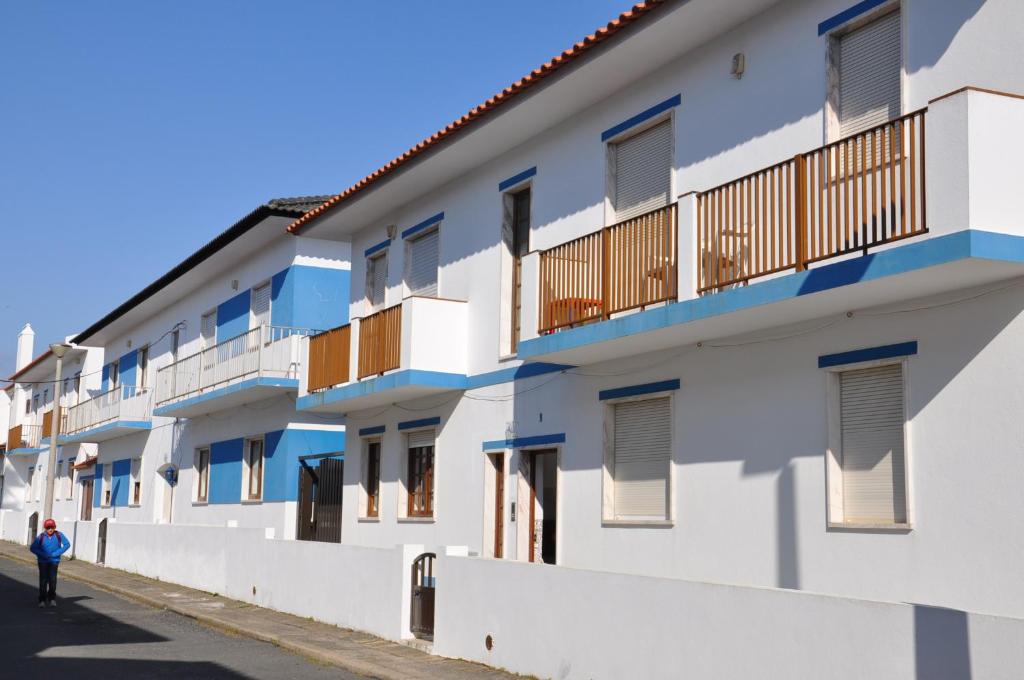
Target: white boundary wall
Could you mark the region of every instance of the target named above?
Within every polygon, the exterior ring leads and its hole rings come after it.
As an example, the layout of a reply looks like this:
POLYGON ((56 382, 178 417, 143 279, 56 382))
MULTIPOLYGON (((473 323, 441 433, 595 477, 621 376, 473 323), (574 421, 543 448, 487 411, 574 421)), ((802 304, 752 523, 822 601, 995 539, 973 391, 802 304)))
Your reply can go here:
POLYGON ((438 556, 434 652, 439 655, 468 659, 539 677, 564 679, 639 678, 781 678, 821 678, 859 680, 866 678, 1013 678, 1024 665, 1024 621, 907 604, 848 599, 788 590, 732 586, 600 572, 488 559, 438 556), (493 636, 493 651, 486 651, 485 636, 493 636))
POLYGON ((267 539, 263 529, 141 524, 109 522, 105 565, 224 596, 242 601, 344 627, 361 630, 390 639, 401 639, 407 627, 408 591, 407 547, 371 548, 328 543, 267 539))

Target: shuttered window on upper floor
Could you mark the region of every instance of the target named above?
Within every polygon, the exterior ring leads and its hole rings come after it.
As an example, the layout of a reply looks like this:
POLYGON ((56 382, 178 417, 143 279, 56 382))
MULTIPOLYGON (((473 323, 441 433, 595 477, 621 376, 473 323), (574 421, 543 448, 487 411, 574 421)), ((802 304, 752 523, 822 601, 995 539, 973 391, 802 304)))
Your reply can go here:
POLYGON ((203 347, 209 347, 215 344, 216 340, 216 312, 213 311, 203 315, 201 319, 200 332, 203 347))
POLYGON ((408 241, 408 254, 406 270, 406 281, 410 294, 429 297, 436 297, 438 292, 439 240, 439 229, 434 229, 414 239, 408 241))
POLYGON ((374 257, 367 259, 366 297, 372 309, 377 309, 384 305, 387 274, 387 254, 385 253, 374 257))
POLYGON ((252 289, 251 298, 251 305, 253 320, 253 328, 270 324, 271 294, 271 284, 268 282, 252 289))
POLYGON ((889 524, 907 523, 904 430, 905 421, 903 368, 901 363, 846 371, 840 373, 841 462, 844 523, 889 524))
POLYGON ((901 116, 901 24, 899 11, 895 11, 866 25, 841 36, 838 40, 839 100, 839 113, 840 137, 847 137, 901 116))
POLYGON ((669 515, 669 479, 671 455, 671 402, 669 397, 614 403, 614 437, 611 475, 614 488, 614 516, 618 519, 666 519, 669 515))
POLYGON ((671 198, 672 128, 671 120, 667 120, 612 145, 611 149, 612 175, 612 200, 616 223, 632 218, 668 205, 671 198))

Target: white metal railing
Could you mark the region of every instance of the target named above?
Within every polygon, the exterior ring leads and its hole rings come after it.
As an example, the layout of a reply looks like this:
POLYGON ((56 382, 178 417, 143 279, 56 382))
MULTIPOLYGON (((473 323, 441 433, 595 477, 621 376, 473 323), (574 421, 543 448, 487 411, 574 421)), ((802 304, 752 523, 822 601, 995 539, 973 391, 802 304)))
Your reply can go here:
POLYGON ((317 330, 265 325, 253 329, 177 361, 157 371, 155 405, 161 405, 200 394, 245 379, 256 377, 274 377, 299 378, 299 341, 301 337, 321 332, 317 330))
POLYGON ((8 439, 7 446, 8 450, 13 450, 19 448, 35 448, 39 447, 43 438, 42 427, 41 422, 34 422, 30 423, 23 423, 8 430, 8 439))
POLYGON ((67 436, 97 427, 107 423, 120 420, 147 421, 151 420, 151 394, 148 388, 131 385, 122 385, 67 409, 61 432, 67 436))

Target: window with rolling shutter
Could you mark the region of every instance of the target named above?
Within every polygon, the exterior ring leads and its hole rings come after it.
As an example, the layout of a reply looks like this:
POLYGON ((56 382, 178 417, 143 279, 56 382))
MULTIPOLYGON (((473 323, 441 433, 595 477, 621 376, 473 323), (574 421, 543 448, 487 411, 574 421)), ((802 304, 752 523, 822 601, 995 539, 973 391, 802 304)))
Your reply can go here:
POLYGON ((271 285, 269 282, 265 284, 252 289, 251 298, 251 308, 254 328, 270 324, 271 296, 271 285))
POLYGON ((901 26, 899 10, 839 37, 838 42, 839 97, 838 112, 840 136, 844 138, 899 117, 901 113, 901 26))
POLYGON ((665 206, 670 202, 671 189, 672 135, 671 120, 667 120, 611 146, 613 169, 613 184, 612 199, 616 223, 638 216, 665 206))
POLYGON ((406 512, 408 517, 425 517, 433 515, 434 497, 433 489, 434 483, 433 477, 435 430, 423 430, 409 433, 407 443, 407 505, 406 512))
POLYGON ((905 421, 903 372, 902 363, 841 372, 839 377, 841 444, 840 466, 842 473, 843 515, 845 523, 898 524, 907 523, 904 427, 905 421))
POLYGON ((419 237, 408 241, 408 254, 406 270, 406 281, 410 294, 429 297, 436 297, 438 293, 439 232, 435 229, 419 237))
POLYGON ((371 308, 375 310, 380 308, 384 305, 385 297, 387 270, 387 255, 386 253, 367 259, 367 269, 366 296, 371 308))
POLYGON ((614 404, 614 432, 613 453, 610 470, 614 489, 614 517, 620 519, 666 519, 669 515, 668 509, 671 450, 671 402, 669 396, 614 404))
POLYGON ((216 343, 216 312, 212 311, 203 315, 201 319, 200 332, 202 344, 203 348, 210 347, 216 343))

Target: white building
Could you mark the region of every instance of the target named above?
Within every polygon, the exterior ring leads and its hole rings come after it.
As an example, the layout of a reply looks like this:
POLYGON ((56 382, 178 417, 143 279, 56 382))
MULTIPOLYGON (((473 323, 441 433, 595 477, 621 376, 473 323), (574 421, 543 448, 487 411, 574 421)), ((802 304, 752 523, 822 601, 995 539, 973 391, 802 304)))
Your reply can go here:
POLYGON ((1024 338, 1024 224, 1016 195, 1024 175, 1015 160, 1024 148, 1024 61, 1009 57, 1024 26, 1024 6, 1013 0, 863 0, 648 0, 316 209, 306 205, 230 231, 73 340, 104 349, 101 391, 123 404, 144 395, 147 410, 67 428, 66 441, 98 443, 94 516, 111 518, 109 564, 397 639, 434 632, 434 651, 545 677, 1003 677, 1023 664, 1024 599, 1017 413, 1024 405, 1018 348, 1024 338), (341 516, 319 523, 297 502, 322 459, 317 484, 345 469, 341 516), (118 502, 117 480, 142 479, 139 503, 118 502), (339 546, 280 541, 296 536, 341 541, 339 546), (254 459, 263 472, 260 496, 251 499, 254 459))

